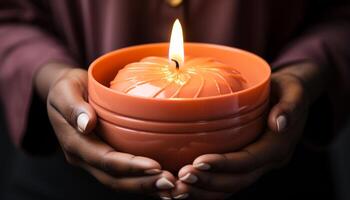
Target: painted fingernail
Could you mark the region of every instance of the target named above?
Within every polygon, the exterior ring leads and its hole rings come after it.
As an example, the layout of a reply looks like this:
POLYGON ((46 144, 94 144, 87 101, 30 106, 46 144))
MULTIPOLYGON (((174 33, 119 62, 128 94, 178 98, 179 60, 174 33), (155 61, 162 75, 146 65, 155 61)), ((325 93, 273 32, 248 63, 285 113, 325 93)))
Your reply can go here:
POLYGON ((277 130, 279 133, 283 131, 287 125, 287 120, 286 116, 282 115, 278 116, 276 120, 277 130))
POLYGON ((208 170, 212 167, 208 164, 206 163, 197 163, 199 164, 194 164, 194 166, 196 169, 203 170, 208 170))
POLYGON ((156 186, 157 188, 162 190, 174 188, 174 184, 167 179, 168 178, 163 177, 159 179, 158 179, 155 184, 156 184, 156 186))
POLYGON ((198 180, 197 176, 194 175, 190 173, 187 173, 186 175, 180 178, 181 181, 192 184, 198 181, 198 180))
POLYGON ((80 132, 84 132, 88 124, 89 120, 89 116, 85 113, 81 113, 81 115, 80 113, 77 119, 77 123, 78 129, 80 132))
POLYGON ((149 169, 144 171, 145 174, 154 175, 158 174, 162 172, 160 169, 149 169))
POLYGON ((178 195, 172 198, 176 199, 184 199, 188 198, 189 194, 187 193, 183 193, 185 194, 183 194, 178 195))
POLYGON ((163 200, 171 200, 171 198, 169 197, 163 196, 159 197, 163 200))

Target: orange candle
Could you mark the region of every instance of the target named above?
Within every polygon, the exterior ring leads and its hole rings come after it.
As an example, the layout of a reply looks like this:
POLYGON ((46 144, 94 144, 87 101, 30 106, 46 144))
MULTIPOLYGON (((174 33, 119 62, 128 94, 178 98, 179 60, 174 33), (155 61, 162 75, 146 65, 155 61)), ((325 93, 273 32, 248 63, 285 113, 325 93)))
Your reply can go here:
POLYGON ((174 63, 163 57, 147 57, 138 62, 129 64, 119 71, 116 77, 111 83, 110 88, 131 95, 156 98, 194 98, 214 96, 232 93, 239 91, 245 88, 245 80, 239 72, 232 67, 226 65, 211 58, 188 58, 184 64, 178 69, 176 67, 174 63))
POLYGON ((263 59, 249 52, 225 46, 200 43, 183 43, 182 34, 180 25, 177 21, 174 26, 170 43, 161 43, 133 46, 111 52, 98 58, 90 65, 88 73, 88 82, 89 102, 96 112, 98 117, 98 126, 96 131, 103 140, 119 151, 152 158, 156 160, 161 164, 162 168, 176 173, 184 165, 189 164, 198 156, 209 153, 223 153, 238 150, 256 139, 264 128, 266 110, 268 105, 270 82, 270 67, 263 59))
POLYGON ((225 64, 209 57, 189 57, 184 60, 184 53, 182 29, 179 21, 176 20, 173 26, 170 43, 168 58, 162 57, 147 57, 138 62, 132 63, 127 65, 121 70, 120 70, 115 78, 110 84, 110 88, 131 95, 155 98, 194 98, 214 96, 232 93, 239 91, 245 88, 245 81, 240 72, 233 67, 225 64))

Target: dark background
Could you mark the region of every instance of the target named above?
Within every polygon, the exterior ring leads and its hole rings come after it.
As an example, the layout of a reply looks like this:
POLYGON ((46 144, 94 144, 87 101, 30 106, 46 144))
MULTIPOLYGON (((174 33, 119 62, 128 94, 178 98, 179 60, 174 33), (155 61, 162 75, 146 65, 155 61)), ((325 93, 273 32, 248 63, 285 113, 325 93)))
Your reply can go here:
POLYGON ((0 106, 0 199, 2 199, 1 197, 4 190, 6 190, 7 183, 9 182, 12 166, 11 167, 12 161, 13 157, 14 159, 15 152, 14 148, 11 143, 6 130, 4 117, 0 106))

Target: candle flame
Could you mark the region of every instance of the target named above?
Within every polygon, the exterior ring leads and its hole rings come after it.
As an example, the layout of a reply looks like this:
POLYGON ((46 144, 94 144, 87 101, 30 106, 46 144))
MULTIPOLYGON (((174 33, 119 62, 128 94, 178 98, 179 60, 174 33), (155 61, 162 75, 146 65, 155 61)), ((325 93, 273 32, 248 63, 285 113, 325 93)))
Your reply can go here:
POLYGON ((178 19, 177 18, 173 25, 170 41, 169 52, 169 60, 173 62, 175 61, 178 66, 176 67, 183 65, 184 61, 184 48, 183 33, 181 25, 178 19))

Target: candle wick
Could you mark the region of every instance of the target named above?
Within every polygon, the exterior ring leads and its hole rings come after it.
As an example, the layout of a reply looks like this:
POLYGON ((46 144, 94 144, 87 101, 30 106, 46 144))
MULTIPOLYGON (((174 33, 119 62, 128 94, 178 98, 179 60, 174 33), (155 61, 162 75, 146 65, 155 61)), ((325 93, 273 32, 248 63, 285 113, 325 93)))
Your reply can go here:
POLYGON ((174 59, 170 59, 176 63, 176 69, 179 69, 179 64, 177 60, 174 59))

